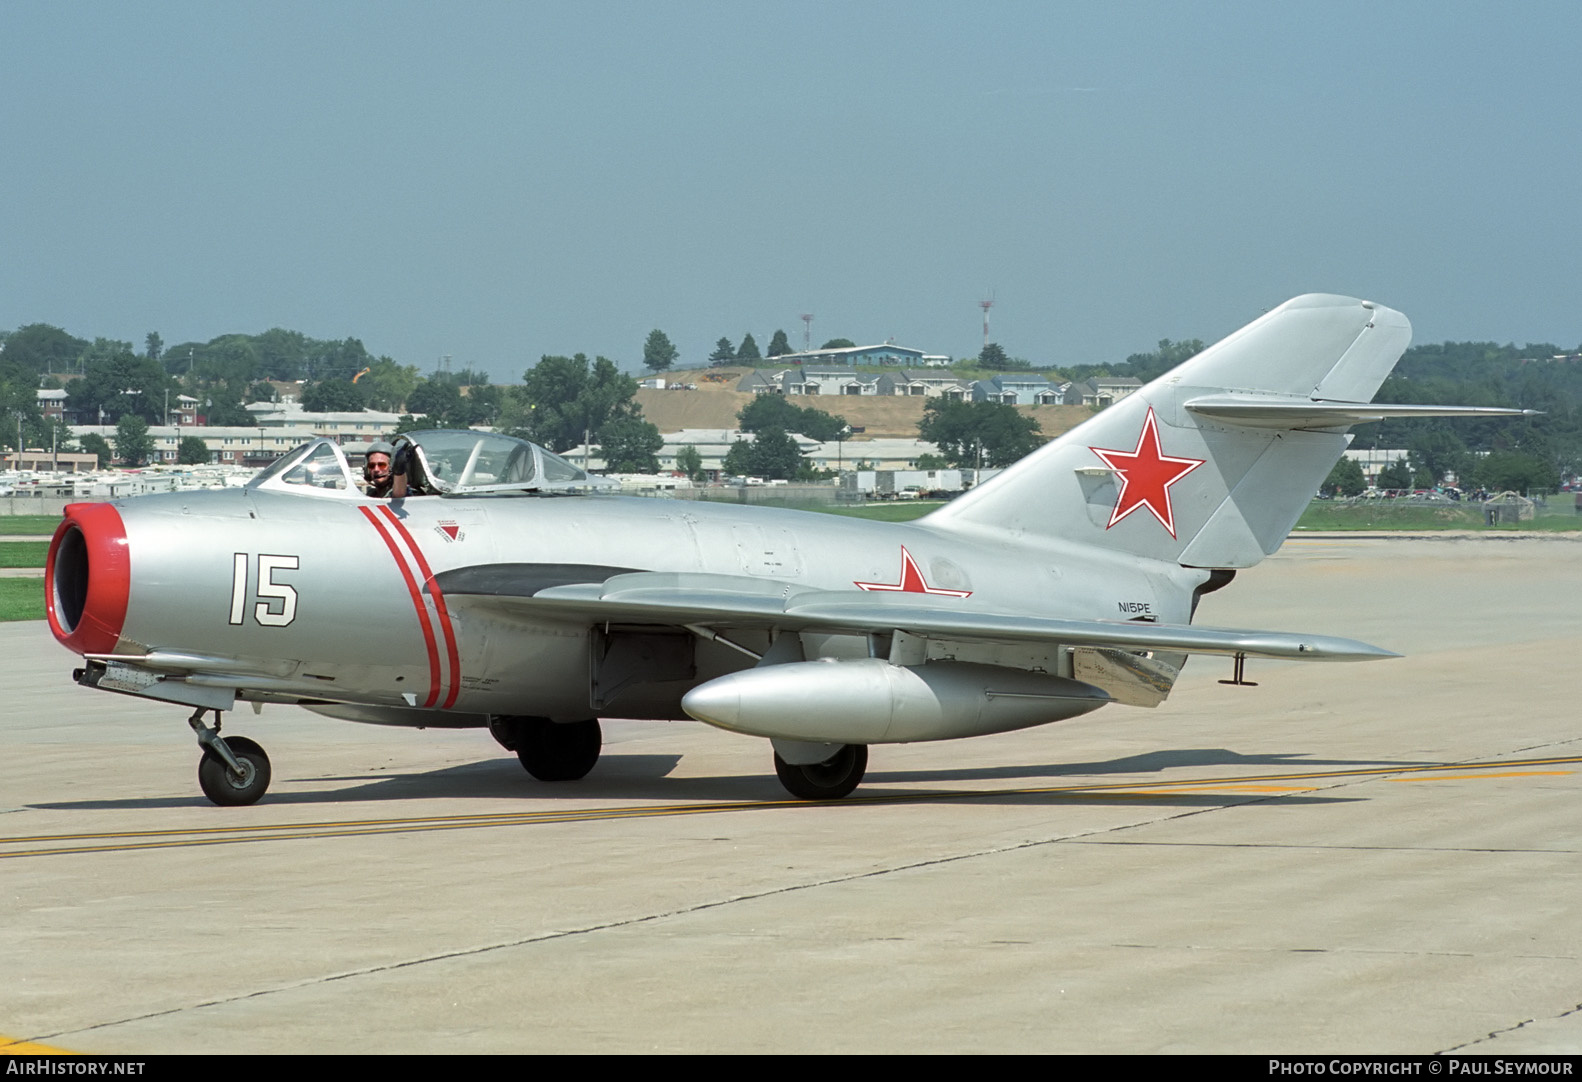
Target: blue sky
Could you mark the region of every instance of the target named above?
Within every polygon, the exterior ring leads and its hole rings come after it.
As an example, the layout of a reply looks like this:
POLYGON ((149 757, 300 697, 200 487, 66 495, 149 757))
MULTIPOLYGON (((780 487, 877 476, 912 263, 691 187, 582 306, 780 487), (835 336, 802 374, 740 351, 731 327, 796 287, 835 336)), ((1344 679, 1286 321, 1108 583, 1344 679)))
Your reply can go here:
POLYGON ((1012 355, 1052 364, 1116 361, 1165 337, 1216 339, 1298 292, 1360 294, 1408 313, 1419 340, 1582 341, 1582 147, 1581 4, 1446 4, 672 3, 6 3, 0 12, 0 328, 47 321, 81 336, 178 341, 285 326, 320 338, 360 337, 371 350, 430 371, 441 354, 512 380, 544 353, 598 352, 635 368, 648 330, 664 328, 689 362, 750 331, 763 347, 777 327, 801 344, 801 312, 814 312, 813 337, 895 342, 959 356, 981 345, 979 301, 993 294, 993 335, 1012 355))

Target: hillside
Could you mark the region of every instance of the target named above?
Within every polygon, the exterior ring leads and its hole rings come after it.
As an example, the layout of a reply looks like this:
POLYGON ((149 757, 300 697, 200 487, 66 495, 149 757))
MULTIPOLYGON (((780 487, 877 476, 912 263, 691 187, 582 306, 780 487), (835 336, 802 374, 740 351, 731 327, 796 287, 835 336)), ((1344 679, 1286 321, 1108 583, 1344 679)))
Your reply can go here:
MULTIPOLYGON (((697 391, 639 390, 636 397, 646 419, 668 434, 684 428, 735 428, 737 413, 754 396, 733 390, 746 369, 730 368, 666 373, 667 380, 698 385, 697 391), (704 374, 729 374, 729 382, 704 382, 704 374)), ((925 402, 923 398, 842 396, 838 398, 800 397, 796 404, 815 407, 842 417, 854 427, 867 429, 864 434, 870 438, 916 438, 925 402)), ((1022 406, 1017 410, 1037 419, 1046 438, 1066 432, 1092 414, 1085 406, 1022 406)))

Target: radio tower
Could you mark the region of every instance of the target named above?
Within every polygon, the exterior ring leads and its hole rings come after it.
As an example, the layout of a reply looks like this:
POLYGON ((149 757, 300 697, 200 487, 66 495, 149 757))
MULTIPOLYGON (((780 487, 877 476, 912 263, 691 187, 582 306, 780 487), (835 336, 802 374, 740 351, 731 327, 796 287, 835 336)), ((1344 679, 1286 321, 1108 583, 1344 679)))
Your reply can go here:
POLYGON ((994 303, 993 298, 978 302, 978 303, 983 312, 983 344, 986 348, 990 341, 990 310, 994 303))
POLYGON ((810 331, 811 323, 814 317, 813 313, 805 313, 800 315, 800 319, 804 322, 804 352, 810 351, 810 331))

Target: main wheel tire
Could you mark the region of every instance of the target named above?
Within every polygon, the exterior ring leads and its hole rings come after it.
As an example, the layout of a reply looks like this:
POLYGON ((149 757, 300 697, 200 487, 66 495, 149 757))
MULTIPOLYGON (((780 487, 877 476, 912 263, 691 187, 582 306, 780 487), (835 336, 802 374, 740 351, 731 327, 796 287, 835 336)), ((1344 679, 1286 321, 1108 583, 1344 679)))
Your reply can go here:
POLYGON ((259 745, 244 737, 226 738, 226 744, 243 769, 243 776, 237 777, 218 754, 206 748, 199 763, 198 776, 201 789, 214 804, 221 806, 245 806, 257 802, 267 789, 271 779, 271 767, 268 757, 259 745))
POLYGON ((585 777, 597 763, 602 747, 602 731, 597 719, 571 723, 556 723, 540 718, 522 718, 516 739, 518 758, 522 765, 535 779, 546 782, 574 781, 585 777))
POLYGON ((797 798, 809 800, 836 800, 849 795, 861 782, 865 773, 868 757, 867 745, 844 745, 830 758, 820 763, 803 765, 789 764, 777 753, 773 756, 776 772, 785 789, 797 798))

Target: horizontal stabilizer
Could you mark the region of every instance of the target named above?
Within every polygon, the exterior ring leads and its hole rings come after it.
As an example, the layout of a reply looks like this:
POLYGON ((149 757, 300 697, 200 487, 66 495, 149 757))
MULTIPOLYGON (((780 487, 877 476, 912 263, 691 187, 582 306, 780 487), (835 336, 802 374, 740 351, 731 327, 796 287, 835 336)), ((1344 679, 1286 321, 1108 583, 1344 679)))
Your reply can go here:
POLYGON ((1253 427, 1295 430, 1339 428, 1393 418, 1531 416, 1540 411, 1490 407, 1335 402, 1295 398, 1284 400, 1252 395, 1215 395, 1194 398, 1183 403, 1187 410, 1200 416, 1253 427))

